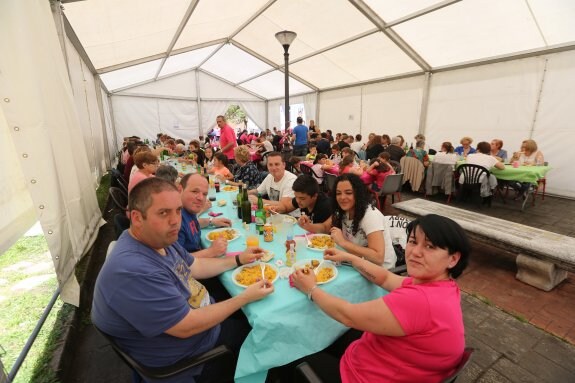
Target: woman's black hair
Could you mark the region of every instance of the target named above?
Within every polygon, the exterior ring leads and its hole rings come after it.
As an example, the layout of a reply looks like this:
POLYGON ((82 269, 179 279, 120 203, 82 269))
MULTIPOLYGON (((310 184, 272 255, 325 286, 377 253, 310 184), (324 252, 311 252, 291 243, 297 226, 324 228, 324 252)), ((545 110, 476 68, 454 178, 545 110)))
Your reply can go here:
POLYGON ((439 248, 447 250, 450 255, 459 252, 461 256, 458 262, 455 266, 448 270, 448 274, 453 278, 460 276, 468 264, 471 251, 471 244, 465 232, 459 224, 449 218, 433 214, 430 214, 411 221, 408 225, 406 230, 409 237, 415 231, 418 226, 421 229, 429 241, 439 248))
POLYGON ((328 156, 322 153, 318 153, 316 157, 313 162, 314 165, 318 163, 321 159, 326 158, 327 160, 328 156))
POLYGON ((365 185, 358 176, 352 173, 348 173, 338 176, 331 192, 332 216, 332 226, 342 229, 342 221, 344 218, 345 213, 338 204, 336 198, 337 187, 340 182, 349 181, 353 190, 355 202, 354 209, 354 216, 352 224, 352 235, 356 235, 359 229, 359 224, 364 217, 367 209, 374 206, 372 205, 373 198, 370 194, 365 185))

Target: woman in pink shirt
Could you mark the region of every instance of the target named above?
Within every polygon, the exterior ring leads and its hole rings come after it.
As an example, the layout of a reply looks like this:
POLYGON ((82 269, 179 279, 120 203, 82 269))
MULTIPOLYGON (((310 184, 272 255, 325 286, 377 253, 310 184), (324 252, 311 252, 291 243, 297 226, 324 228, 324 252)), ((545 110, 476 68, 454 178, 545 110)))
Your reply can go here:
POLYGON ((364 259, 337 249, 327 249, 323 258, 337 262, 348 262, 367 279, 390 292, 381 298, 363 303, 352 304, 328 293, 318 286, 315 273, 304 274, 300 269, 292 275, 294 285, 328 315, 349 327, 363 332, 360 338, 350 343, 340 360, 335 347, 330 347, 323 352, 306 357, 318 375, 327 381, 322 375, 337 372, 339 362, 339 376, 328 381, 357 382, 440 382, 455 371, 462 357, 465 347, 464 330, 459 289, 454 279, 460 275, 467 266, 471 248, 465 233, 459 225, 450 219, 431 214, 413 221, 407 226, 408 238, 406 249, 407 278, 397 275, 364 259))
POLYGON ((136 184, 145 179, 154 175, 156 170, 159 165, 158 157, 151 152, 147 151, 143 151, 135 154, 134 157, 134 163, 138 169, 135 173, 131 175, 130 180, 128 186, 128 194, 136 184))

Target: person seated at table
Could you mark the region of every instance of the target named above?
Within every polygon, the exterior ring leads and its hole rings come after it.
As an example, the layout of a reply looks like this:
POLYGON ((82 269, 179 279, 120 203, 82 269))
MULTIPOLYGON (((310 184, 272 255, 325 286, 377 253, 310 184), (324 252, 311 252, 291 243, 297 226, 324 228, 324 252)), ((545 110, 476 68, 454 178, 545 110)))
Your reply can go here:
POLYGON ((227 156, 220 152, 219 152, 214 155, 214 164, 212 168, 208 170, 208 174, 212 174, 222 181, 229 180, 233 180, 234 177, 228 167, 228 160, 227 156))
MULTIPOLYGON (((419 140, 417 141, 416 142, 416 147, 413 149, 409 149, 407 153, 406 154, 407 157, 412 157, 416 158, 427 168, 430 164, 430 162, 428 154, 426 150, 424 149, 425 145, 425 141, 423 140, 419 140)), ((417 135, 420 136, 422 135, 417 135)))
MULTIPOLYGON (((477 152, 468 155, 466 161, 467 164, 479 165, 482 166, 489 171, 494 167, 501 170, 505 169, 505 165, 489 154, 491 149, 490 144, 482 140, 477 146, 477 152)), ((484 203, 490 204, 490 199, 494 189, 497 187, 497 179, 492 173, 487 180, 484 173, 479 180, 481 183, 480 195, 485 198, 484 203)), ((459 180, 460 185, 464 182, 464 175, 461 173, 459 180)))
POLYGON ((542 152, 538 150, 537 143, 531 139, 527 139, 522 142, 521 147, 519 151, 513 153, 511 160, 511 162, 518 161, 520 165, 525 165, 529 166, 536 165, 544 165, 544 157, 542 152))
POLYGON ((161 165, 156 169, 155 176, 155 177, 167 180, 177 186, 177 180, 179 176, 178 172, 176 168, 170 165, 161 165))
POLYGON ((391 243, 386 244, 384 237, 385 224, 383 214, 373 206, 371 197, 367 189, 359 177, 353 174, 343 174, 337 178, 330 197, 333 210, 332 216, 323 223, 312 223, 309 217, 300 217, 300 225, 303 229, 313 233, 321 233, 330 234, 335 243, 347 251, 354 253, 359 257, 363 257, 376 264, 389 268, 394 267, 396 259, 395 252, 391 243))
POLYGON ((200 147, 200 142, 197 140, 193 140, 189 142, 190 153, 194 153, 196 156, 196 164, 202 166, 204 166, 205 159, 205 155, 204 151, 200 147))
POLYGON ((306 156, 306 160, 309 161, 314 161, 317 155, 317 146, 315 145, 310 145, 309 149, 309 153, 306 156))
POLYGON ((238 166, 234 175, 233 181, 226 180, 225 182, 230 185, 235 186, 242 184, 247 186, 249 190, 257 188, 268 173, 264 172, 260 172, 255 165, 250 159, 250 152, 247 146, 242 145, 235 148, 235 159, 238 166))
POLYGON ((301 174, 302 174, 301 169, 301 162, 302 162, 299 156, 293 156, 288 160, 290 167, 290 169, 293 174, 297 176, 301 174))
POLYGON ((382 136, 378 135, 373 135, 367 142, 365 151, 366 153, 366 160, 370 160, 377 157, 380 153, 384 151, 382 136))
POLYGON ((328 161, 327 155, 321 153, 316 156, 312 166, 313 174, 314 179, 319 183, 317 184, 323 184, 324 171, 333 169, 333 164, 328 161))
POLYGON ((390 144, 391 146, 391 139, 389 135, 385 134, 383 134, 382 137, 382 146, 384 147, 384 151, 390 144))
POLYGON ((317 149, 318 153, 320 153, 325 154, 329 156, 331 153, 330 141, 329 141, 327 132, 322 132, 320 135, 321 138, 318 140, 317 145, 317 149))
POLYGON ((294 196, 292 188, 293 183, 297 177, 292 173, 286 170, 286 165, 280 152, 271 152, 267 158, 267 167, 269 173, 259 186, 257 188, 248 191, 250 201, 253 203, 257 203, 257 194, 267 195, 269 199, 265 199, 264 203, 272 206, 289 203, 294 196))
MULTIPOLYGON (((407 226, 408 238, 405 251, 408 277, 399 276, 356 255, 336 249, 327 249, 324 254, 324 259, 339 262, 348 262, 368 280, 390 292, 382 298, 360 303, 351 303, 328 293, 317 284, 316 275, 298 270, 291 276, 294 286, 330 317, 353 329, 333 345, 321 352, 303 358, 324 381, 361 382, 440 382, 455 372, 465 349, 464 325, 460 299, 460 290, 455 280, 467 268, 471 250, 471 245, 463 229, 451 219, 433 214, 411 221, 407 226), (328 378, 330 372, 340 376, 328 378)), ((297 360, 290 365, 296 366, 303 360, 297 360)))
POLYGON ((216 227, 231 227, 231 220, 223 217, 211 218, 198 218, 206 205, 209 185, 207 180, 204 176, 197 174, 186 174, 181 181, 182 223, 178 235, 178 243, 195 257, 197 258, 216 257, 224 254, 227 249, 227 242, 224 238, 219 238, 212 242, 211 246, 204 250, 201 243, 201 229, 207 227, 211 228, 216 227))
POLYGON ((454 152, 454 148, 451 142, 443 142, 440 150, 437 154, 436 152, 433 162, 441 164, 455 165, 458 160, 458 155, 454 152))
POLYGON ((391 139, 390 145, 384 150, 390 154, 390 159, 394 161, 400 162, 401 158, 406 155, 406 154, 402 146, 402 142, 403 140, 400 136, 396 136, 391 139))
MULTIPOLYGON (((216 276, 226 271, 261 258, 263 250, 259 248, 247 249, 235 257, 209 258, 195 258, 177 243, 178 231, 181 221, 181 196, 175 185, 158 178, 149 178, 135 186, 130 197, 129 208, 131 223, 129 230, 124 231, 106 260, 96 281, 91 313, 92 322, 102 331, 113 338, 121 349, 141 364, 152 367, 165 367, 183 359, 208 351, 221 344, 228 345, 236 357, 245 338, 251 329, 244 316, 238 310, 246 304, 263 298, 274 291, 273 285, 260 281, 250 286, 234 297, 216 303, 210 292, 197 280, 216 276)), ((215 361, 162 381, 169 382, 193 381, 200 383, 220 377, 222 366, 215 361)), ((236 368, 232 365, 225 368, 236 368)))
POLYGON ((259 138, 257 143, 255 144, 257 148, 258 154, 259 152, 261 156, 263 153, 275 151, 274 150, 272 143, 267 139, 266 135, 262 134, 259 138))
POLYGON ((349 173, 354 174, 360 176, 364 173, 364 170, 357 165, 354 159, 354 155, 348 154, 343 157, 339 164, 339 173, 340 175, 349 173))
POLYGON ((466 137, 461 138, 460 143, 461 145, 455 148, 454 152, 461 157, 466 157, 470 154, 476 153, 476 149, 471 146, 473 139, 470 137, 464 136, 466 137))
MULTIPOLYGON (((383 183, 388 175, 395 174, 395 171, 391 165, 382 161, 378 158, 372 159, 370 165, 365 168, 363 173, 360 177, 363 183, 368 187, 375 191, 381 190, 383 183)), ((384 154, 389 154, 387 153, 381 153, 384 154)))
POLYGON ((496 158, 499 160, 497 161, 506 162, 507 160, 507 155, 508 157, 507 151, 502 149, 503 143, 503 141, 499 139, 493 139, 490 144, 490 154, 496 158))
POLYGON ((335 144, 334 143, 331 147, 331 154, 329 158, 334 164, 339 164, 342 158, 341 156, 340 149, 339 145, 335 144))
POLYGON ((149 151, 141 151, 134 155, 134 161, 135 165, 139 169, 131 175, 130 180, 128 186, 128 193, 140 182, 146 178, 153 177, 155 172, 159 165, 159 161, 158 157, 153 154, 149 151))
POLYGON ((204 167, 207 173, 214 165, 214 149, 210 146, 209 146, 205 148, 204 153, 205 157, 204 162, 204 167))
POLYGON ((329 199, 319 190, 319 186, 316 180, 311 175, 301 174, 294 182, 292 187, 295 197, 288 203, 283 202, 270 208, 273 212, 284 214, 292 212, 299 208, 301 215, 308 216, 312 223, 320 223, 326 221, 331 215, 331 204, 329 199))

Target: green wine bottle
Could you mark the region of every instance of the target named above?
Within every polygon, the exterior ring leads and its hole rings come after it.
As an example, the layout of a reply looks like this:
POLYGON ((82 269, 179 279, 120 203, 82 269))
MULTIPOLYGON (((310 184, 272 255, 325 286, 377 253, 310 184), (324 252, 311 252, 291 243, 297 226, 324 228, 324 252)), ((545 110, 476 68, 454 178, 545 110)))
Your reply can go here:
POLYGON ((258 234, 263 234, 264 226, 266 222, 266 215, 263 204, 263 200, 261 195, 262 194, 258 193, 258 198, 257 209, 255 213, 255 221, 256 227, 258 234))
POLYGON ((242 190, 243 186, 241 183, 239 186, 239 191, 236 197, 237 207, 237 214, 239 219, 242 219, 242 197, 243 195, 242 190))
POLYGON ((243 189, 241 206, 240 208, 242 212, 242 221, 247 224, 251 223, 252 214, 251 216, 251 203, 248 197, 247 190, 247 186, 243 189))

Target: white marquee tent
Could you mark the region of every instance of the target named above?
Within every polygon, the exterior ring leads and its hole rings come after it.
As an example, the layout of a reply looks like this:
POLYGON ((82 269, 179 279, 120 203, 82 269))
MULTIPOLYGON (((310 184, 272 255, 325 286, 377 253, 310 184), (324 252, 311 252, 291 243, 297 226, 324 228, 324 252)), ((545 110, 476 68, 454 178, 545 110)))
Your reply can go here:
POLYGON ((72 268, 94 241, 101 219, 94 192, 98 180, 112 164, 122 137, 135 134, 148 139, 162 131, 187 140, 207 132, 230 104, 238 104, 260 128, 281 126, 279 110, 283 105, 283 49, 273 36, 280 30, 292 30, 298 34, 290 49, 290 104, 304 104, 306 117, 335 132, 401 134, 409 140, 417 133, 426 134, 428 146, 437 148, 442 141, 458 142, 462 136, 471 136, 477 142, 501 137, 508 151, 515 151, 523 139, 534 138, 553 169, 548 175, 547 192, 566 197, 575 197, 575 180, 567 174, 574 156, 567 147, 575 140, 575 96, 575 0, 322 0, 68 0, 3 0, 0 4, 0 146, 8 161, 3 161, 0 183, 0 253, 38 218, 46 234, 66 302, 77 303, 78 295, 72 268))

